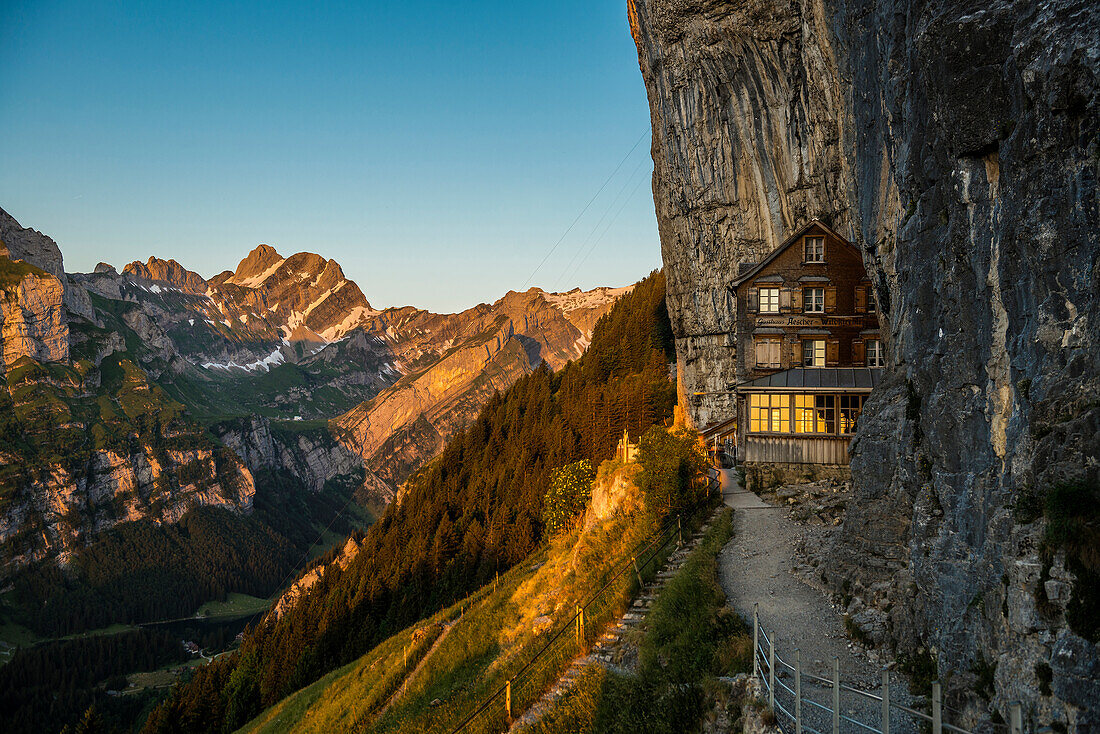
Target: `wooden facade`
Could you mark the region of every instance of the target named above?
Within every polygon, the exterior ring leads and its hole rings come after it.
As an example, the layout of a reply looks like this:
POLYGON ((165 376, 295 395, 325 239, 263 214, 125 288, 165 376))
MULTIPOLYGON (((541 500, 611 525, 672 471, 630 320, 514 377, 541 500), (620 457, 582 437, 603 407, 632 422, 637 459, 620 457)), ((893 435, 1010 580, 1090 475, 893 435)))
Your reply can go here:
POLYGON ((816 220, 798 231, 765 260, 748 268, 734 282, 738 317, 736 327, 738 383, 796 367, 880 367, 881 345, 875 295, 863 265, 861 254, 853 245, 816 220))
POLYGON ((880 375, 884 359, 874 293, 858 249, 819 220, 804 225, 760 263, 743 265, 731 288, 736 298, 738 318, 736 323, 737 371, 738 456, 745 462, 848 465, 848 446, 864 401, 880 375))

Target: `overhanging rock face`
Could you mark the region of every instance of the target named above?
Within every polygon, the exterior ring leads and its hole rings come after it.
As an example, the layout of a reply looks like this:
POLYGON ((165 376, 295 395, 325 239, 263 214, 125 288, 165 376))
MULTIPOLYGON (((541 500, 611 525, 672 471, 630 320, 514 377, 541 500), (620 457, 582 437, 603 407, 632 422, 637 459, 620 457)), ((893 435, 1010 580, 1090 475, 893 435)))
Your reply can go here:
POLYGON ((1087 2, 996 2, 979 6, 958 2, 632 0, 627 9, 652 112, 655 200, 684 393, 701 393, 691 410, 697 426, 730 416, 725 386, 733 380, 734 302, 726 288, 743 262, 757 261, 806 220, 818 216, 860 247, 878 295, 889 363, 886 378, 871 399, 852 450, 856 498, 825 573, 884 622, 900 652, 933 655, 958 705, 967 704, 974 720, 989 714, 974 695, 978 671, 994 669, 993 704, 1004 713, 1009 700, 1025 700, 1034 722, 1063 721, 1072 732, 1100 726, 1100 655, 1066 621, 1067 599, 1085 588, 1059 551, 1040 554, 1045 522, 1013 509, 1022 496, 1042 498, 1051 487, 1070 481, 1100 484, 1100 257, 1098 205, 1100 6, 1087 2))

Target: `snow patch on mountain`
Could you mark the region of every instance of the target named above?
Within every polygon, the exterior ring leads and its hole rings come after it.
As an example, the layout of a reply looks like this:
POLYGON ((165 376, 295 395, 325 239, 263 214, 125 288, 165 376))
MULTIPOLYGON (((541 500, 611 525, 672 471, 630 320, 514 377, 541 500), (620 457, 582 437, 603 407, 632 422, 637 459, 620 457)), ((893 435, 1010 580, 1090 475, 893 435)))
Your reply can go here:
POLYGON ((280 349, 276 349, 269 355, 263 359, 253 362, 245 364, 239 364, 232 360, 227 363, 207 362, 202 364, 203 368, 226 370, 239 369, 251 372, 263 370, 265 373, 274 367, 285 362, 285 357, 283 353, 280 349))
POLYGON ((560 309, 567 314, 575 310, 600 308, 613 302, 633 289, 633 285, 619 288, 600 287, 589 291, 582 291, 579 287, 565 293, 542 293, 544 300, 560 309))
POLYGON ((241 286, 254 289, 258 287, 278 270, 287 259, 283 258, 262 272, 257 275, 237 280, 237 276, 232 276, 226 281, 241 286))

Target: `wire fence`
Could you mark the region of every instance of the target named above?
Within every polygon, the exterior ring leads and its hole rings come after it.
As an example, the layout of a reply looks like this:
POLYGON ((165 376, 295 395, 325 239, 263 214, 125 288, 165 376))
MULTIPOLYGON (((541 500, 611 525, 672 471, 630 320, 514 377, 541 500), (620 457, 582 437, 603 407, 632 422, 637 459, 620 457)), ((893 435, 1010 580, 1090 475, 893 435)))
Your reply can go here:
MULTIPOLYGON (((897 712, 915 722, 921 722, 935 734, 954 732, 958 734, 974 734, 968 730, 944 721, 943 714, 942 687, 938 680, 932 683, 930 714, 905 706, 890 697, 889 670, 883 669, 881 689, 878 695, 845 684, 840 677, 839 659, 834 656, 831 679, 805 672, 802 667, 800 649, 794 648, 792 664, 777 654, 773 632, 770 636, 759 622, 758 604, 753 607, 753 676, 763 684, 769 706, 776 715, 777 723, 782 731, 797 734, 827 734, 809 724, 828 720, 832 734, 839 734, 842 730, 891 734, 891 712, 897 712), (878 703, 880 713, 877 726, 844 714, 841 703, 843 694, 860 697, 878 703), (803 683, 831 692, 831 700, 828 705, 814 700, 803 692, 803 683), (793 677, 793 687, 783 681, 784 673, 793 677), (822 712, 808 717, 807 710, 822 712)), ((1012 702, 1009 708, 1009 724, 993 725, 1010 734, 1023 734, 1022 709, 1020 702, 1012 702)))
MULTIPOLYGON (((631 602, 632 588, 636 583, 639 592, 658 573, 668 556, 667 552, 674 541, 682 547, 685 534, 695 521, 711 508, 710 503, 703 503, 684 513, 667 517, 660 527, 630 553, 609 568, 610 578, 584 601, 576 603, 576 610, 547 640, 537 652, 452 730, 452 734, 462 731, 503 731, 511 725, 514 713, 527 710, 539 700, 547 689, 577 657, 587 652, 606 627, 626 610, 631 602)), ((707 477, 709 498, 715 486, 715 476, 707 477)))

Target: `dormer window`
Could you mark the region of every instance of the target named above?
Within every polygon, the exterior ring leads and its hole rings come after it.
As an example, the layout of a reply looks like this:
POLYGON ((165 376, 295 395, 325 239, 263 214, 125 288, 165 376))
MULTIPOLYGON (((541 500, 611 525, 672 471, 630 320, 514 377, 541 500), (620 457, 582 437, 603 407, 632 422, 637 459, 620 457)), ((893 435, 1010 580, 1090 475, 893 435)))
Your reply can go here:
POLYGON ((804 241, 804 262, 809 263, 825 263, 825 238, 820 236, 807 236, 804 241))

